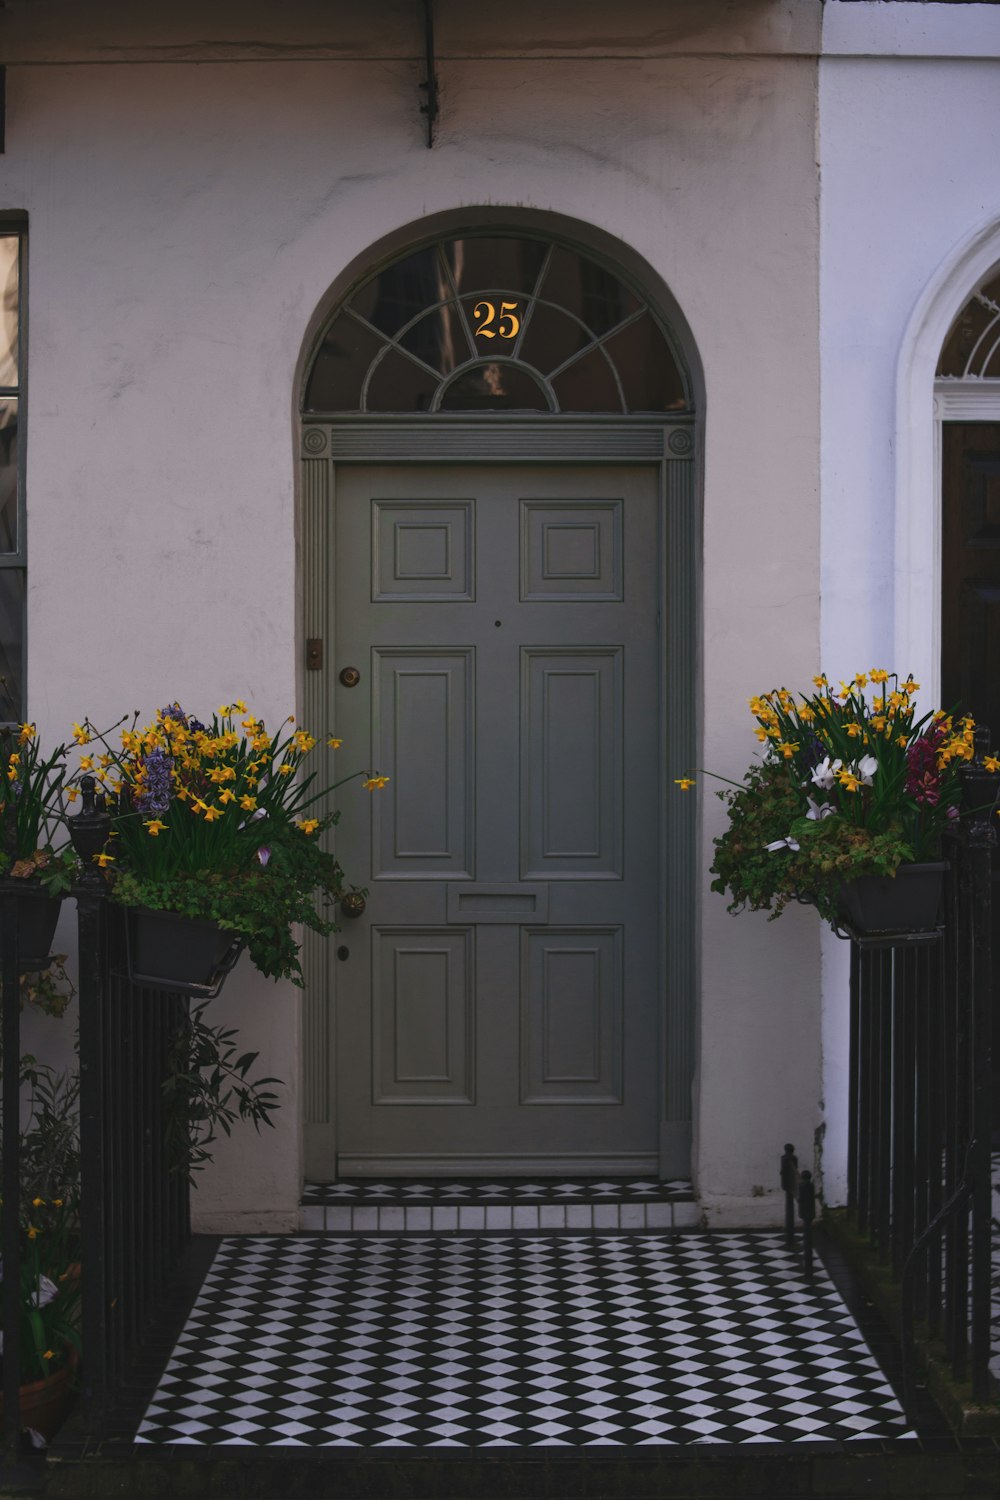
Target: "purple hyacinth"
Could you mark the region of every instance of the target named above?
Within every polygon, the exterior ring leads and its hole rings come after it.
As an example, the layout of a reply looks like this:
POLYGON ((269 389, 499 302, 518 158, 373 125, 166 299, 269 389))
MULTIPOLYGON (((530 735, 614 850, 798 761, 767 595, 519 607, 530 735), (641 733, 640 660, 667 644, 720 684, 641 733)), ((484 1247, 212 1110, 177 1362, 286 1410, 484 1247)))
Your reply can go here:
POLYGON ((141 760, 145 774, 143 794, 136 799, 135 807, 140 812, 150 814, 160 814, 169 811, 170 801, 171 783, 174 760, 159 748, 154 748, 141 760))

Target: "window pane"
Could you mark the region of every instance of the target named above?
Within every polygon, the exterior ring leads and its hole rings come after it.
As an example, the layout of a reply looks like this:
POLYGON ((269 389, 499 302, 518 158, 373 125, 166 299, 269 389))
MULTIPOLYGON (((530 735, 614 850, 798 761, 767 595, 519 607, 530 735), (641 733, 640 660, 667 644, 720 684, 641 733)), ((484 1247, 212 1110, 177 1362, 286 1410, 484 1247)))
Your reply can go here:
POLYGON ((620 378, 628 411, 660 411, 685 409, 686 401, 682 379, 663 335, 649 314, 645 313, 633 323, 605 341, 603 346, 614 364, 620 378))
POLYGON ((349 305, 389 337, 394 337, 402 327, 423 310, 446 299, 450 293, 447 277, 436 247, 428 247, 388 267, 362 287, 349 305))
POLYGON ((524 294, 533 291, 548 247, 543 241, 508 237, 472 237, 447 242, 443 249, 459 292, 477 292, 507 288, 524 294))
POLYGON ((603 268, 567 249, 561 247, 554 250, 540 293, 543 298, 559 304, 575 314, 598 336, 607 332, 640 307, 639 301, 617 278, 603 268))
POLYGON ((24 714, 22 674, 25 585, 24 571, 19 568, 2 568, 0 572, 0 722, 22 722, 24 714))
POLYGON ((487 363, 461 374, 447 390, 440 406, 441 411, 494 410, 547 411, 551 408, 544 392, 528 373, 517 366, 499 363, 487 363))
POLYGON ((546 374, 587 347, 592 341, 592 335, 576 321, 560 310, 541 303, 535 303, 519 351, 519 358, 546 374))
POLYGON ((968 371, 970 375, 996 374, 995 370, 985 370, 983 363, 994 340, 1000 333, 1000 322, 993 331, 987 331, 1000 315, 1000 276, 986 284, 969 299, 953 325, 945 342, 937 372, 941 376, 964 376, 971 356, 972 364, 968 371))
POLYGON ((331 326, 317 355, 308 381, 305 405, 308 411, 360 411, 362 383, 373 358, 384 345, 383 340, 370 329, 345 312, 331 326))
POLYGON ((621 399, 609 363, 600 348, 595 348, 583 356, 561 374, 555 377, 552 383, 562 411, 597 411, 622 412, 621 399))
POLYGON ((434 377, 396 349, 391 349, 373 370, 368 389, 365 409, 370 412, 407 412, 428 410, 438 383, 434 377))
POLYGON ((17 413, 18 403, 16 398, 1 398, 0 403, 0 553, 16 552, 18 547, 18 524, 17 413))
POLYGON ((443 374, 447 374, 468 360, 472 352, 462 319, 455 304, 449 303, 432 311, 410 328, 399 340, 401 346, 443 374))
POLYGON ((0 330, 0 386, 15 386, 19 383, 18 366, 19 302, 18 263, 19 240, 17 236, 0 236, 0 287, 2 291, 2 326, 0 330))

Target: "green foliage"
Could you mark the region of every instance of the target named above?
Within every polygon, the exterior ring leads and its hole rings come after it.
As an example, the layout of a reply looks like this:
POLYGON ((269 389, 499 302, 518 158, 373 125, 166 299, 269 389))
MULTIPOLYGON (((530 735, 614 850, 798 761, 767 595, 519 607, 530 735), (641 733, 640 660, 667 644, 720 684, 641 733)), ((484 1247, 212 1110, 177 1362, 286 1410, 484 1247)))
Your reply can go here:
MULTIPOLYGON (((114 901, 127 906, 175 912, 185 916, 214 922, 246 942, 251 961, 265 975, 302 984, 296 926, 303 925, 323 935, 335 930, 335 921, 322 915, 322 908, 335 902, 343 889, 342 872, 334 857, 322 848, 313 834, 307 835, 295 825, 269 825, 266 864, 256 857, 250 867, 233 871, 208 869, 200 872, 181 871, 160 876, 142 876, 124 868, 115 878, 112 894, 114 901)), ((335 815, 321 822, 320 829, 333 825, 335 815)))
POLYGON ((900 829, 889 828, 876 833, 838 817, 812 821, 802 815, 803 797, 793 769, 787 762, 767 761, 751 765, 740 788, 718 793, 729 809, 729 828, 715 843, 712 890, 730 897, 728 909, 735 913, 745 909, 767 911, 772 921, 794 900, 814 904, 825 919, 836 920, 840 887, 862 874, 893 875, 901 862, 913 859, 913 850, 900 829), (769 848, 772 844, 790 837, 799 847, 769 848))
POLYGON ((268 1086, 282 1081, 271 1076, 248 1080, 248 1075, 258 1056, 257 1052, 238 1053, 236 1029, 206 1024, 204 1003, 193 1009, 172 1041, 169 1075, 163 1086, 166 1105, 166 1142, 169 1161, 192 1176, 212 1155, 210 1148, 220 1130, 228 1136, 236 1119, 248 1121, 259 1131, 261 1125, 273 1125, 270 1115, 278 1106, 278 1098, 268 1086))

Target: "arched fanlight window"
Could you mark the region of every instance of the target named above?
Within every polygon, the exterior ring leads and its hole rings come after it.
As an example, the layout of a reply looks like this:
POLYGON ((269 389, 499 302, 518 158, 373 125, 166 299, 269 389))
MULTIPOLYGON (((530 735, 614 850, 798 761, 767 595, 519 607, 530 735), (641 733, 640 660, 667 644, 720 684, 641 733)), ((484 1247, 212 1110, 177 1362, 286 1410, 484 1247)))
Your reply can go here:
POLYGON ((544 239, 508 234, 444 239, 388 265, 365 281, 335 316, 316 351, 306 384, 305 409, 310 412, 412 413, 502 411, 537 412, 678 412, 691 407, 688 381, 668 337, 647 304, 612 271, 573 249, 544 239))
POLYGON ((937 372, 938 377, 1000 378, 1000 276, 995 267, 965 304, 952 326, 944 345, 937 372))

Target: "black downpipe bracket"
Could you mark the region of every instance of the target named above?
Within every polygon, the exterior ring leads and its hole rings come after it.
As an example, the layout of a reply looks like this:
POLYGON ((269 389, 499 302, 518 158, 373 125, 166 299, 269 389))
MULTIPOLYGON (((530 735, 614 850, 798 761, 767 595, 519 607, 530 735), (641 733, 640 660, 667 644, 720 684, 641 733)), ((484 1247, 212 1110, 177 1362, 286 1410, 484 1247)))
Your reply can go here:
POLYGON ((420 91, 426 94, 426 102, 420 105, 420 111, 426 118, 426 144, 429 149, 434 145, 434 127, 439 115, 439 100, 435 53, 434 32, 433 0, 422 0, 424 16, 424 42, 426 77, 419 85, 420 91))

